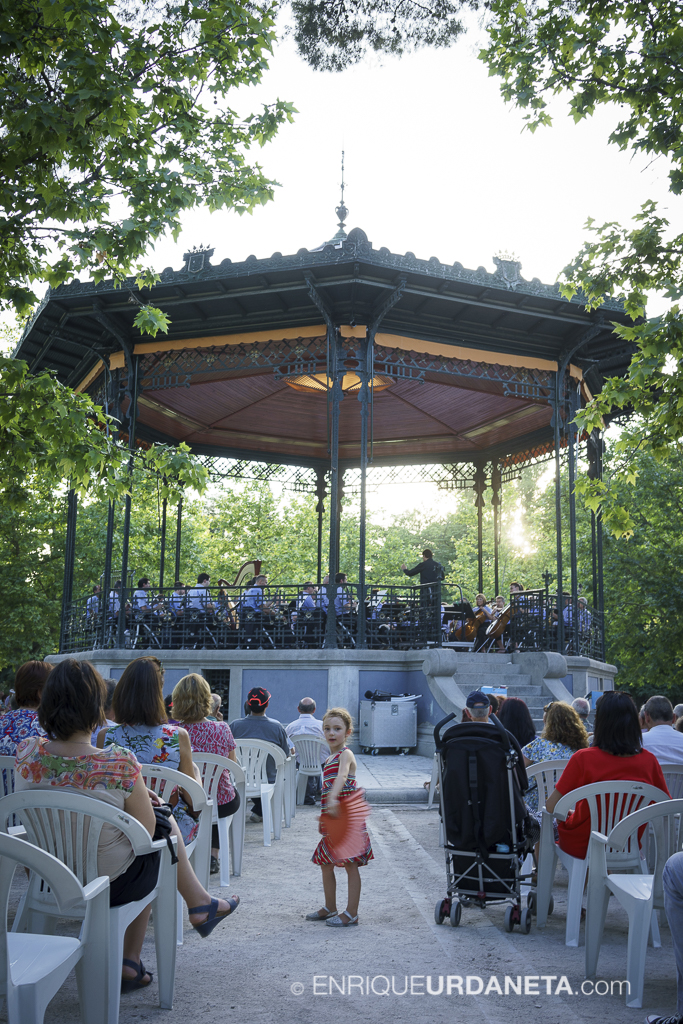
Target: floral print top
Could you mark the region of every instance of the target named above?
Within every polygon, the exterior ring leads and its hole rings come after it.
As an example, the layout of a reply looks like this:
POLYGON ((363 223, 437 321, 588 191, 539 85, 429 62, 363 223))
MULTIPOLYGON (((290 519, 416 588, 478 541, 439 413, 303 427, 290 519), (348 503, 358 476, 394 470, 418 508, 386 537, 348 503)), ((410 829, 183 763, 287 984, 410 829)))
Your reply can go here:
MULTIPOLYGON (((188 723, 183 726, 188 732, 193 751, 200 753, 213 753, 227 758, 236 745, 230 727, 226 722, 210 721, 203 721, 196 723, 188 723)), ((235 790, 230 780, 230 773, 224 769, 218 783, 216 805, 225 805, 235 798, 235 790)))
POLYGON ((30 736, 46 736, 39 723, 37 711, 29 708, 19 708, 8 712, 0 720, 0 755, 15 756, 18 744, 30 736))
MULTIPOLYGON (((544 761, 568 759, 576 752, 566 744, 557 743, 538 737, 522 748, 523 755, 534 764, 544 761)), ((538 811, 538 788, 536 780, 532 779, 528 790, 525 795, 525 800, 529 808, 533 811, 538 811)))
MULTIPOLYGON (((118 725, 108 730, 105 742, 117 744, 130 750, 140 764, 161 764, 178 771, 180 763, 180 755, 178 726, 165 723, 157 726, 137 725, 118 725)), ((172 810, 186 846, 195 840, 200 824, 190 815, 186 802, 178 795, 178 801, 172 810)), ((163 799, 169 800, 167 789, 163 795, 163 799)))
MULTIPOLYGON (((15 766, 15 791, 58 788, 77 790, 88 796, 105 801, 119 810, 123 810, 125 801, 131 794, 141 769, 136 759, 130 751, 114 744, 103 750, 73 757, 51 754, 46 748, 49 742, 46 736, 31 736, 21 742, 17 748, 15 766)), ((108 823, 104 823, 98 845, 98 870, 113 880, 125 871, 134 860, 133 849, 121 831, 108 823)))

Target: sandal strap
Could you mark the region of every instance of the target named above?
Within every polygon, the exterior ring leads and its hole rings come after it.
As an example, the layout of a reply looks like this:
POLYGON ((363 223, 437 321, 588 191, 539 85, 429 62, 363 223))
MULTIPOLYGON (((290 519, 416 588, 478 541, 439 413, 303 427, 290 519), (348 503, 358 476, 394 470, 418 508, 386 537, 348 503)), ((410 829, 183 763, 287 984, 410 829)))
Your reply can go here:
POLYGON ((192 908, 188 908, 188 914, 211 913, 212 909, 218 906, 218 900, 212 898, 210 905, 199 906, 192 908))

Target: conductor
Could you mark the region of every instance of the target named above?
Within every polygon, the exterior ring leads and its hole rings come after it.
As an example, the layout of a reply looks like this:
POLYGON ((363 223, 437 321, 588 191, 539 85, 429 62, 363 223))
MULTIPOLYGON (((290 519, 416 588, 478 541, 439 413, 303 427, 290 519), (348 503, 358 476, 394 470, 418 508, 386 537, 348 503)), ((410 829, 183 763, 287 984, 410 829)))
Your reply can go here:
POLYGON ((429 549, 424 549, 422 555, 422 561, 409 570, 404 562, 401 568, 406 575, 411 577, 420 575, 420 616, 422 628, 427 641, 436 639, 440 625, 440 619, 437 598, 437 584, 445 578, 445 573, 442 565, 433 559, 433 552, 429 549))

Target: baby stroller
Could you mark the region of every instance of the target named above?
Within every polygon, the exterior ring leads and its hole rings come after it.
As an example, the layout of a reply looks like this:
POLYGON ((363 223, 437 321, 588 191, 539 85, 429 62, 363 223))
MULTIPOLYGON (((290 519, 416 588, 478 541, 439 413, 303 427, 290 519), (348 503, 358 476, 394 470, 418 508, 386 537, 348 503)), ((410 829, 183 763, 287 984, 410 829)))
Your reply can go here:
POLYGON ((454 725, 441 737, 441 729, 455 717, 452 713, 435 727, 434 733, 438 757, 440 804, 447 872, 447 897, 436 904, 435 921, 441 925, 448 916, 453 927, 459 926, 463 907, 475 905, 485 908, 488 903, 508 903, 505 914, 505 929, 510 933, 517 923, 525 934, 531 930, 531 908, 522 908, 521 884, 531 876, 522 874, 522 865, 526 856, 533 851, 532 819, 528 817, 522 796, 528 785, 522 758, 507 732, 492 713, 488 723, 475 721, 454 725))

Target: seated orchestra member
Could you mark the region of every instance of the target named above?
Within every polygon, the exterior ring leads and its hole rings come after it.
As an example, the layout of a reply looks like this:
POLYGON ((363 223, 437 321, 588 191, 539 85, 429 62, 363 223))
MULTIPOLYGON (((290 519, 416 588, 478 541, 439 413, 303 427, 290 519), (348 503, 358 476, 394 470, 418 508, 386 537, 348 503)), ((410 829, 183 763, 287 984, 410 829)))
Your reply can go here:
POLYGON ((330 582, 330 578, 329 575, 324 575, 322 582, 321 587, 317 594, 315 599, 317 607, 326 613, 329 605, 329 599, 327 593, 327 588, 330 582))
MULTIPOLYGON (((115 582, 113 588, 109 591, 108 609, 109 615, 111 619, 117 623, 121 606, 121 581, 120 579, 115 582)), ((123 613, 127 619, 130 612, 130 606, 127 602, 123 613)))
POLYGON ((355 614, 351 594, 346 587, 347 579, 347 574, 340 572, 335 575, 335 583, 337 586, 334 604, 337 620, 341 624, 352 633, 354 632, 355 622, 355 614))
POLYGON ((264 591, 269 582, 265 574, 261 574, 254 579, 252 584, 243 594, 239 602, 241 625, 248 641, 263 633, 265 627, 264 616, 270 616, 272 612, 271 608, 266 606, 264 602, 264 591))
POLYGON ((86 613, 89 620, 97 618, 100 608, 100 598, 101 588, 100 584, 95 584, 92 588, 91 596, 86 600, 86 613))
MULTIPOLYGON (((592 617, 589 611, 586 598, 580 597, 578 600, 578 613, 577 617, 579 633, 588 633, 592 622, 592 617)), ((570 628, 573 624, 573 608, 570 600, 566 604, 563 611, 563 616, 565 627, 570 628)))
POLYGON ((187 607, 208 613, 213 613, 215 609, 209 588, 210 580, 209 574, 203 572, 198 575, 196 587, 190 589, 187 593, 187 607))
POLYGON ((186 586, 180 581, 176 581, 174 585, 174 591, 169 599, 169 607, 171 612, 175 619, 182 618, 186 605, 186 586))
MULTIPOLYGON (((486 620, 482 622, 478 629, 474 647, 474 652, 479 650, 487 643, 487 631, 492 622, 496 622, 505 608, 504 598, 500 595, 496 596, 493 608, 486 603, 482 606, 478 605, 480 597, 484 597, 484 603, 486 600, 484 595, 477 595, 477 611, 480 607, 486 616, 486 620)), ((503 636, 496 637, 496 645, 499 651, 503 651, 504 647, 503 636)))

